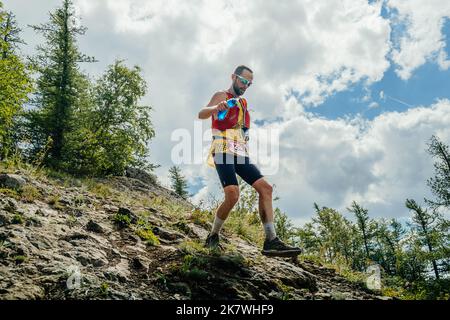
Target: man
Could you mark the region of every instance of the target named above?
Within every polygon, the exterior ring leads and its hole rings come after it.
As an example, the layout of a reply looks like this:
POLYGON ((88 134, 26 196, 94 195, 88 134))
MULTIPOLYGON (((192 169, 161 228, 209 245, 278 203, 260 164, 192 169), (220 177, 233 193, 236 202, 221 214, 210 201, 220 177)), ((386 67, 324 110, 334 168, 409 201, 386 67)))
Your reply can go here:
POLYGON ((216 169, 224 190, 225 198, 216 213, 211 232, 207 238, 205 245, 210 248, 218 247, 220 239, 219 234, 222 227, 230 212, 239 199, 239 188, 236 173, 247 183, 253 187, 259 194, 259 212, 264 228, 266 238, 263 247, 262 254, 270 256, 295 256, 301 253, 300 249, 286 245, 277 237, 274 224, 274 217, 272 203, 272 187, 265 179, 259 170, 250 160, 248 154, 248 131, 250 127, 250 117, 247 107, 247 101, 241 97, 252 84, 253 78, 253 71, 247 67, 242 65, 237 67, 231 76, 232 84, 228 90, 216 92, 206 107, 202 108, 198 115, 199 119, 205 119, 212 118, 212 127, 213 139, 208 160, 208 164, 216 169), (226 111, 225 119, 218 118, 219 113, 226 111), (234 102, 227 105, 227 100, 234 102))

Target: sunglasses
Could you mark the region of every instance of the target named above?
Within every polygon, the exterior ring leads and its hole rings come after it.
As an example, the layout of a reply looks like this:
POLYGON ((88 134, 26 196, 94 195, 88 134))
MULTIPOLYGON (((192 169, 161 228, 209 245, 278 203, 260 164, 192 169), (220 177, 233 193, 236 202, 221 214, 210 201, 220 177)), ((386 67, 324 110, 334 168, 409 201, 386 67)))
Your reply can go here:
POLYGON ((239 75, 235 74, 235 76, 237 76, 241 82, 243 84, 248 87, 250 87, 252 85, 252 81, 246 79, 239 75))

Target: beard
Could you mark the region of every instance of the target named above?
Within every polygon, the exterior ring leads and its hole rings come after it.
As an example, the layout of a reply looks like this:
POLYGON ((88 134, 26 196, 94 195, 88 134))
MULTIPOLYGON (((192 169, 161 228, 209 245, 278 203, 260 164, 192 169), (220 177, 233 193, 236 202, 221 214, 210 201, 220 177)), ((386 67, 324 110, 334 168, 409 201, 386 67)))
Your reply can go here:
POLYGON ((240 89, 234 82, 233 86, 233 89, 235 93, 239 96, 241 96, 245 91, 244 89, 240 89))

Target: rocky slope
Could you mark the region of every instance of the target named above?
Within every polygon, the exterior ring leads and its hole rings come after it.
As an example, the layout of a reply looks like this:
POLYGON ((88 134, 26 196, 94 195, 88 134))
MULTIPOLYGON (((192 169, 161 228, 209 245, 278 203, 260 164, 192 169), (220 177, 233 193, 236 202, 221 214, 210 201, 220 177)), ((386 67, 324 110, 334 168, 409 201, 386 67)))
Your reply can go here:
POLYGON ((347 281, 332 270, 309 262, 279 258, 267 258, 261 255, 259 248, 244 240, 230 234, 225 235, 225 249, 221 252, 209 252, 201 246, 208 232, 209 220, 189 203, 179 198, 172 192, 147 179, 134 175, 87 183, 74 180, 70 182, 30 174, 24 171, 0 175, 0 299, 383 299, 361 286, 347 281))

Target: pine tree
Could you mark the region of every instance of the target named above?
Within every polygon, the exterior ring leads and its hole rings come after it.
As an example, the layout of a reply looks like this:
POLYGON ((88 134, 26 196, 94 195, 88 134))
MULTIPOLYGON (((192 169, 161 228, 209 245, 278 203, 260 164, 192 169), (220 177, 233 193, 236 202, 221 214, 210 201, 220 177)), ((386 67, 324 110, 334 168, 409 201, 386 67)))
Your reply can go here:
POLYGON ((354 200, 350 208, 347 208, 348 211, 355 214, 356 218, 357 224, 361 233, 367 260, 371 258, 371 254, 370 243, 373 236, 373 224, 372 224, 368 214, 368 210, 357 204, 354 200))
POLYGON ((440 279, 436 259, 433 257, 434 253, 434 247, 438 244, 437 240, 436 227, 435 222, 437 221, 438 217, 437 213, 435 212, 431 214, 426 210, 422 209, 415 201, 411 199, 406 199, 406 207, 413 211, 412 221, 414 222, 419 235, 421 241, 423 245, 427 247, 431 258, 430 259, 432 264, 436 279, 440 279))
MULTIPOLYGON (((0 54, 2 59, 5 59, 9 56, 7 55, 16 53, 19 47, 19 44, 26 44, 20 37, 21 30, 18 25, 15 16, 12 12, 3 12, 1 20, 0 19, 1 40, 4 45, 1 46, 1 52, 0 54)), ((0 9, 2 6, 0 2, 0 9)))
POLYGON ((410 229, 406 235, 404 241, 404 247, 400 256, 399 257, 400 260, 398 264, 399 268, 398 274, 404 279, 408 281, 414 282, 423 281, 426 270, 426 265, 425 260, 424 253, 422 249, 422 242, 419 238, 417 234, 416 230, 410 229))
POLYGON ((300 246, 304 250, 304 254, 314 256, 318 255, 320 251, 322 244, 320 239, 316 232, 316 230, 313 223, 309 222, 302 227, 296 229, 295 237, 296 241, 295 244, 300 246))
POLYGON ((438 137, 433 135, 428 146, 428 153, 437 160, 434 164, 435 172, 435 176, 431 178, 426 182, 431 189, 432 193, 435 197, 435 200, 425 199, 426 203, 430 205, 432 208, 436 209, 441 207, 450 208, 450 156, 449 147, 442 142, 438 137))
POLYGON ((17 120, 23 110, 23 105, 28 101, 28 95, 32 89, 32 84, 30 76, 30 70, 21 59, 17 52, 17 44, 23 43, 19 36, 20 30, 18 27, 13 14, 2 9, 3 5, 0 1, 0 160, 8 157, 10 153, 15 146, 15 133, 14 127, 17 120))
POLYGON ((274 221, 276 233, 277 235, 282 241, 293 244, 294 243, 294 239, 293 238, 296 231, 292 223, 288 217, 286 213, 282 212, 279 208, 275 208, 274 213, 274 221))
POLYGON ((387 273, 392 275, 396 274, 398 267, 398 255, 401 251, 400 245, 400 241, 404 233, 404 229, 400 223, 394 219, 389 222, 382 218, 379 222, 374 223, 376 227, 375 230, 375 236, 377 243, 377 247, 375 251, 375 260, 381 264, 381 265, 387 273))
POLYGON ((150 170, 154 169, 147 160, 149 154, 148 143, 155 134, 150 117, 151 107, 139 105, 139 100, 146 94, 147 85, 141 74, 140 67, 127 68, 122 61, 117 61, 110 65, 104 74, 97 82, 92 91, 93 101, 85 103, 89 108, 84 108, 77 113, 75 117, 81 125, 76 128, 69 136, 68 141, 71 147, 67 170, 83 174, 106 175, 122 175, 127 167, 136 167, 150 170))
POLYGON ((188 197, 188 193, 187 189, 188 185, 186 180, 184 176, 182 174, 181 170, 178 166, 174 166, 169 169, 170 177, 172 183, 172 187, 177 194, 183 198, 187 198, 188 197))
POLYGON ((317 215, 312 219, 317 235, 319 238, 321 255, 325 261, 332 263, 337 262, 340 258, 344 258, 347 264, 351 264, 352 254, 350 250, 351 244, 351 223, 346 219, 337 211, 333 209, 324 207, 321 209, 315 204, 317 215))
POLYGON ((82 103, 81 99, 87 86, 88 79, 79 69, 79 62, 91 62, 95 60, 80 53, 77 44, 77 37, 85 34, 86 28, 78 25, 71 0, 64 0, 62 6, 51 13, 49 22, 38 26, 32 26, 36 32, 43 34, 45 41, 44 46, 37 46, 38 55, 33 59, 33 63, 38 72, 37 87, 34 103, 38 109, 30 112, 27 116, 29 122, 28 127, 32 141, 32 147, 31 154, 34 155, 42 151, 50 141, 50 146, 44 157, 44 163, 51 166, 60 167, 65 157, 64 151, 67 135, 72 132, 78 124, 74 119, 74 112, 82 103))

